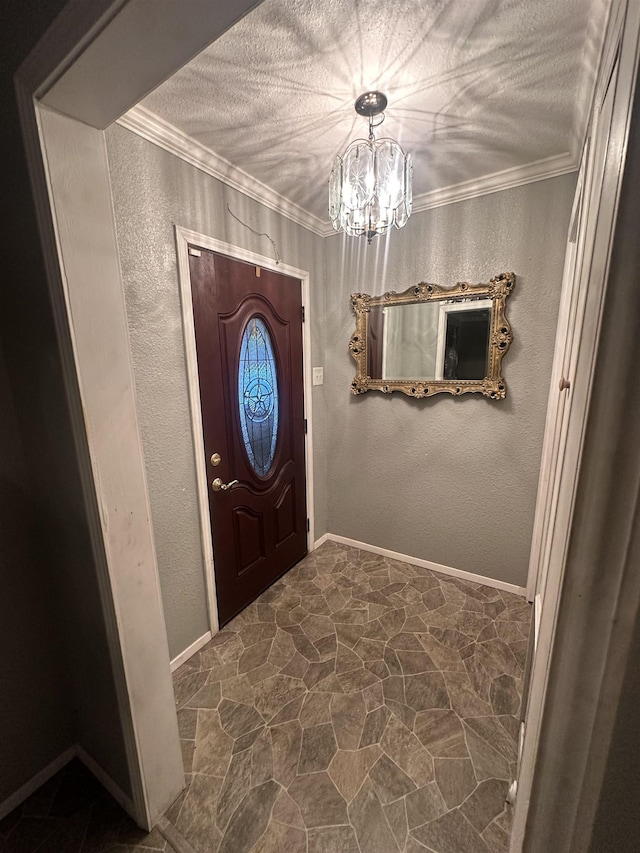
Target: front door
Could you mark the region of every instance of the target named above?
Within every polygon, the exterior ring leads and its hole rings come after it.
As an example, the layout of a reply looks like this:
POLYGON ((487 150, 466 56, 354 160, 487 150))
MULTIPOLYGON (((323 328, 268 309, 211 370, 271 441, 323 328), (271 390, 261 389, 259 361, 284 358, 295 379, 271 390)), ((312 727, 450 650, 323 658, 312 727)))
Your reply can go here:
POLYGON ((301 281, 194 246, 188 248, 204 439, 219 621, 224 625, 307 553, 307 532, 305 469, 305 435, 302 336, 302 309, 301 281))

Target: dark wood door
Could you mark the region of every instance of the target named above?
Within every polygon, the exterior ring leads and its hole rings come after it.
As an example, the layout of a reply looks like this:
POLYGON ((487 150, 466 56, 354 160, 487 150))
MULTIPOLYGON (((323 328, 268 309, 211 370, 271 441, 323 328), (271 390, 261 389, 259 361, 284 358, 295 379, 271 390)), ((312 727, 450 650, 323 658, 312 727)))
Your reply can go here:
POLYGON ((196 247, 191 247, 189 258, 214 559, 220 625, 226 623, 307 553, 301 281, 196 247), (218 491, 211 485, 218 478, 218 491))

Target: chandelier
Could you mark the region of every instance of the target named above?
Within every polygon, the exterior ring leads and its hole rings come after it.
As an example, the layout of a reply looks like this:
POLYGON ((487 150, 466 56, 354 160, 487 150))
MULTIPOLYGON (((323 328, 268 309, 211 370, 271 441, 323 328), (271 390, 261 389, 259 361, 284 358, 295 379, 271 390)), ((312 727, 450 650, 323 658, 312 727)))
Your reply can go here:
POLYGON ((376 234, 384 234, 391 225, 402 229, 408 220, 412 210, 412 172, 411 155, 405 153, 397 142, 389 138, 374 139, 374 129, 383 122, 387 99, 383 92, 373 91, 361 95, 355 102, 356 113, 369 119, 369 139, 357 139, 350 143, 342 156, 336 156, 329 180, 329 213, 334 231, 344 230, 350 236, 366 236, 369 244, 376 234), (374 123, 375 116, 381 117, 374 123))

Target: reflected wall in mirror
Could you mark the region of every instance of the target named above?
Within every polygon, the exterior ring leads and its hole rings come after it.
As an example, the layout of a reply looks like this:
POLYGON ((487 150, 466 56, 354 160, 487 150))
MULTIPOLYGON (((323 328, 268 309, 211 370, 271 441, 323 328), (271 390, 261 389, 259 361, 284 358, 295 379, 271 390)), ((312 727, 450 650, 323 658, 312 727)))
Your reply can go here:
POLYGON ((351 303, 356 315, 356 329, 350 340, 350 350, 356 362, 356 376, 352 383, 352 392, 357 395, 375 389, 387 393, 397 390, 414 397, 424 397, 443 392, 457 395, 476 391, 495 400, 506 397, 506 385, 501 372, 502 360, 513 338, 506 314, 506 300, 515 286, 515 274, 504 273, 491 279, 489 283, 473 285, 463 282, 449 289, 422 282, 401 293, 389 292, 377 297, 359 293, 352 294, 351 303))

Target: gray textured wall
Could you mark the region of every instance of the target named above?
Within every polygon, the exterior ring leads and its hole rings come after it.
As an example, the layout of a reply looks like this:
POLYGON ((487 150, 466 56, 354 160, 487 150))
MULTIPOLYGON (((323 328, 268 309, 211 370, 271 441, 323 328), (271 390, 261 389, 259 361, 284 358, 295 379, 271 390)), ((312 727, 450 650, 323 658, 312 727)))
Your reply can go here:
POLYGON ((569 175, 415 214, 405 228, 369 245, 338 235, 326 240, 327 311, 326 320, 326 380, 329 463, 328 468, 329 530, 333 533, 462 570, 524 586, 526 579, 566 240, 575 176, 569 175), (399 291, 423 279, 444 286, 460 281, 483 282, 503 271, 515 271, 518 283, 506 309, 516 338, 503 364, 508 387, 507 400, 495 402, 474 394, 455 399, 444 395, 420 401, 397 394, 388 396, 372 392, 357 398, 349 395, 355 364, 346 347, 355 322, 347 299, 353 290, 379 294, 389 290, 399 291))
MULTIPOLYGON (((197 503, 193 444, 191 434, 175 248, 174 223, 266 256, 272 256, 271 243, 255 235, 227 214, 226 204, 255 230, 268 232, 278 245, 284 263, 309 271, 311 292, 312 358, 315 367, 324 364, 324 307, 323 240, 126 130, 114 125, 106 134, 130 334, 140 422, 146 466, 162 594, 171 656, 177 655, 208 630, 197 503)), ((325 388, 317 385, 313 391, 315 536, 326 532, 325 388)))
POLYGON ((172 657, 178 654, 207 630, 204 587, 173 228, 174 223, 251 250, 270 255, 270 244, 228 217, 226 203, 256 230, 269 232, 279 245, 284 261, 311 272, 313 365, 325 365, 325 386, 313 388, 316 537, 330 532, 518 585, 525 585, 567 230, 575 179, 570 175, 416 214, 406 228, 368 246, 363 242, 336 236, 322 240, 117 125, 107 131, 107 141, 142 432, 165 613, 172 657), (494 274, 512 269, 519 278, 508 308, 516 339, 504 363, 509 398, 496 404, 479 396, 430 398, 424 402, 372 393, 356 399, 348 393, 355 366, 346 349, 354 323, 347 297, 356 290, 380 293, 426 279, 439 284, 486 281, 494 274))

